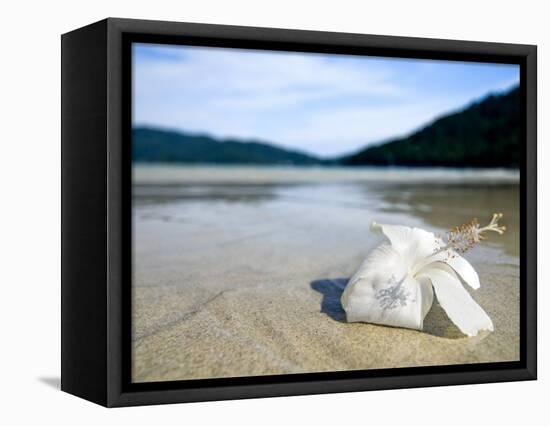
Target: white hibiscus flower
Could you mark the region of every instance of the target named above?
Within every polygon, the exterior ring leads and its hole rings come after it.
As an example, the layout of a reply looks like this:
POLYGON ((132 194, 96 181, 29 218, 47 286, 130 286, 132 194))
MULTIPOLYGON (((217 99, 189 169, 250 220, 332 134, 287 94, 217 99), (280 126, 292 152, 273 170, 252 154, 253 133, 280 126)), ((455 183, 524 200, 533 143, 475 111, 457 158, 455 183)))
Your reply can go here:
POLYGON ((478 275, 470 263, 458 254, 467 250, 484 238, 484 233, 491 231, 502 234, 506 228, 497 224, 503 214, 494 214, 490 224, 481 228, 476 220, 448 232, 445 238, 437 237, 432 233, 422 229, 403 226, 372 224, 371 230, 383 233, 390 241, 374 249, 350 280, 343 293, 341 300, 348 322, 366 322, 422 330, 424 318, 432 306, 434 290, 440 304, 450 318, 465 335, 474 336, 481 330, 494 331, 493 323, 487 314, 474 300, 463 286, 461 280, 475 289, 479 288, 480 284, 478 275))

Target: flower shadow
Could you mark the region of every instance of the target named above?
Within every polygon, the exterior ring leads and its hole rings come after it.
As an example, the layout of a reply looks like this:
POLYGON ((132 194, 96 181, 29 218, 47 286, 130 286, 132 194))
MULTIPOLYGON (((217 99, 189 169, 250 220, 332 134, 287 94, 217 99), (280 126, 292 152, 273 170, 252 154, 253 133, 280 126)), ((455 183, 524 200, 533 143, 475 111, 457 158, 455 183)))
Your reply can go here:
MULTIPOLYGON (((321 301, 321 311, 335 321, 346 323, 346 315, 341 304, 341 296, 350 278, 336 278, 334 279, 321 279, 315 280, 310 283, 311 288, 321 294, 323 297, 321 301)), ((440 305, 434 300, 432 307, 425 318, 423 332, 438 337, 449 339, 457 339, 466 338, 448 317, 440 305)), ((410 330, 413 333, 418 331, 410 330)))
POLYGON ((340 300, 342 294, 349 280, 348 278, 337 278, 335 279, 321 279, 312 281, 310 285, 312 289, 320 293, 323 297, 321 303, 321 312, 324 313, 334 320, 340 322, 346 322, 346 314, 342 307, 340 300))
POLYGON ((449 318, 443 309, 435 299, 434 302, 430 310, 424 320, 422 332, 435 336, 448 339, 458 339, 467 338, 449 318))

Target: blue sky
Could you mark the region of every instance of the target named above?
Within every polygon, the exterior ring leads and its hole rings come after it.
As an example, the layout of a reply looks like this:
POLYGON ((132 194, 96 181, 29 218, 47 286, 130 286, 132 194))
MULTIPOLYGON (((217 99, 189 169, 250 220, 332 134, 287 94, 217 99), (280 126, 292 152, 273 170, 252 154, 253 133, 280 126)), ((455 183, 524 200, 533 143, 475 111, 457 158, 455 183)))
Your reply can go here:
POLYGON ((232 137, 261 140, 323 156, 338 155, 356 150, 366 145, 405 135, 432 121, 442 114, 456 110, 490 93, 497 93, 519 84, 519 66, 443 61, 398 59, 355 56, 145 44, 133 44, 133 124, 210 134, 221 138, 232 137))

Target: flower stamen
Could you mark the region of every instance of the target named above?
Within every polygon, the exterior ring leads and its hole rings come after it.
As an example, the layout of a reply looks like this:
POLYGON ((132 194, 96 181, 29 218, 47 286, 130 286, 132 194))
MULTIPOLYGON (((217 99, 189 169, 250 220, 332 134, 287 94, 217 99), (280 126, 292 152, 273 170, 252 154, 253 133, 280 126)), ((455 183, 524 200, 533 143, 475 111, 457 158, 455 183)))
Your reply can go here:
POLYGON ((441 247, 435 251, 438 253, 450 249, 452 249, 460 253, 463 253, 469 250, 482 240, 488 239, 485 234, 488 232, 495 232, 502 235, 507 228, 504 226, 499 226, 498 221, 503 217, 503 213, 494 213, 490 222, 487 226, 481 227, 480 226, 476 217, 469 222, 453 228, 446 233, 445 239, 441 239, 441 247))

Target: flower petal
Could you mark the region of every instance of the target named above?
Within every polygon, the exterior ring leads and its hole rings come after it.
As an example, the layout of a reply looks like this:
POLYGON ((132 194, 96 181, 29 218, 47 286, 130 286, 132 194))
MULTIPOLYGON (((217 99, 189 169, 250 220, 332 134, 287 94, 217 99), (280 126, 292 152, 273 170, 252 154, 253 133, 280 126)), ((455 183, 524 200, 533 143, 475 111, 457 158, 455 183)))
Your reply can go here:
POLYGON ((449 265, 462 279, 467 284, 474 289, 478 289, 480 286, 479 276, 471 264, 454 250, 449 249, 444 251, 436 253, 433 255, 421 260, 417 261, 412 270, 413 276, 418 276, 422 274, 424 270, 429 269, 436 262, 440 262, 449 265))
POLYGON ((446 260, 445 259, 445 263, 452 267, 452 268, 468 285, 474 289, 478 289, 480 286, 480 282, 479 277, 477 273, 471 264, 464 258, 458 254, 454 253, 451 257, 446 260))
POLYGON ((392 275, 402 276, 407 273, 407 269, 403 263, 402 258, 400 255, 390 244, 384 243, 372 250, 354 275, 349 281, 349 284, 351 284, 359 279, 364 277, 369 274, 378 273, 382 274, 387 273, 388 270, 392 270, 392 275))
POLYGON ((379 224, 374 222, 371 226, 371 230, 383 233, 389 240, 394 249, 403 256, 404 260, 408 260, 413 263, 409 266, 419 263, 424 264, 426 258, 433 255, 440 245, 435 235, 432 233, 419 228, 413 228, 404 226, 379 224))
POLYGON ((421 290, 422 308, 422 318, 426 318, 425 317, 431 308, 433 303, 433 287, 431 282, 427 277, 422 277, 417 280, 420 285, 421 290))
POLYGON ((428 277, 432 283, 438 300, 440 304, 454 324, 465 334, 469 336, 476 336, 480 330, 494 330, 492 321, 482 308, 478 305, 462 285, 459 279, 449 266, 442 264, 432 264, 430 267, 425 269, 419 278, 428 277))
MULTIPOLYGON (((423 320, 427 311, 422 294, 429 291, 408 274, 400 255, 391 245, 384 244, 373 251, 350 280, 342 296, 341 300, 348 322, 366 322, 421 330, 423 326, 423 320)), ((430 293, 426 293, 428 299, 430 293)))

